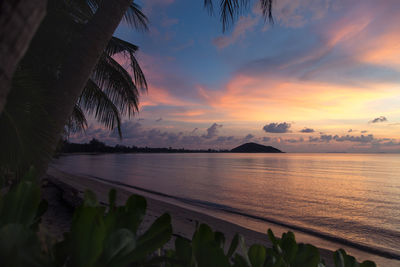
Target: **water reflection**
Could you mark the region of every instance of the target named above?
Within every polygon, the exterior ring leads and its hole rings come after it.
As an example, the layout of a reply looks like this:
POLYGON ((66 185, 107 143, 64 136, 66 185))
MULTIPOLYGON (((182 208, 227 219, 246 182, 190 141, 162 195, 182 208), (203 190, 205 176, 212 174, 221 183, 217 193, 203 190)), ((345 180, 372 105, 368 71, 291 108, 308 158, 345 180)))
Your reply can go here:
POLYGON ((341 237, 370 246, 393 250, 400 252, 400 176, 400 155, 350 154, 170 154, 111 154, 92 156, 85 155, 64 157, 57 164, 62 170, 79 174, 88 174, 125 183, 179 197, 206 202, 212 206, 217 206, 247 214, 264 217, 271 220, 280 221, 322 233, 341 237))

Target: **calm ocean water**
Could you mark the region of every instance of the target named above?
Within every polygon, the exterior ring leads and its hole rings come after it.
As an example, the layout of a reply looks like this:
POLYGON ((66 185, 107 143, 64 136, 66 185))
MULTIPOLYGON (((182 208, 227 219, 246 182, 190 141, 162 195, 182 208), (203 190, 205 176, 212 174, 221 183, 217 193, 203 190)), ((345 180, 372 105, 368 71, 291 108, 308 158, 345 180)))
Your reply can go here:
POLYGON ((107 179, 165 194, 191 205, 205 207, 211 210, 230 214, 239 220, 265 222, 272 223, 298 231, 356 247, 372 252, 400 257, 400 155, 394 154, 291 154, 122 154, 80 155, 63 157, 55 163, 56 167, 70 173, 89 175, 107 179))

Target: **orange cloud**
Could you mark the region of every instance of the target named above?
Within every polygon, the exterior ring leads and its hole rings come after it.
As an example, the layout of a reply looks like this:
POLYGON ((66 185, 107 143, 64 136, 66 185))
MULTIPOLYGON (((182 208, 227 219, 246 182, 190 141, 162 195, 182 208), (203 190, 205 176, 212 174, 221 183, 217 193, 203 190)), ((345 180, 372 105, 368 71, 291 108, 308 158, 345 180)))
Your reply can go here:
POLYGON ((182 106, 187 105, 187 102, 179 99, 174 96, 166 90, 164 88, 153 86, 151 83, 149 86, 149 90, 147 94, 142 96, 140 101, 142 107, 146 106, 165 105, 182 106))
POLYGON ((373 89, 369 87, 354 87, 309 81, 303 81, 295 79, 272 77, 254 77, 243 75, 238 75, 229 82, 223 92, 206 91, 202 89, 204 95, 209 96, 206 99, 213 108, 224 111, 225 116, 234 120, 251 121, 281 120, 284 121, 303 120, 313 121, 333 119, 345 119, 343 120, 370 118, 375 113, 369 109, 368 102, 373 101, 390 96, 396 97, 400 96, 400 86, 396 85, 388 86, 384 84, 374 84, 373 89))
POLYGON ((349 55, 361 62, 366 63, 383 66, 398 67, 400 64, 400 19, 395 7, 399 8, 399 2, 389 0, 383 1, 378 5, 367 5, 352 12, 347 16, 336 23, 333 23, 328 31, 329 41, 332 46, 341 43, 349 55))

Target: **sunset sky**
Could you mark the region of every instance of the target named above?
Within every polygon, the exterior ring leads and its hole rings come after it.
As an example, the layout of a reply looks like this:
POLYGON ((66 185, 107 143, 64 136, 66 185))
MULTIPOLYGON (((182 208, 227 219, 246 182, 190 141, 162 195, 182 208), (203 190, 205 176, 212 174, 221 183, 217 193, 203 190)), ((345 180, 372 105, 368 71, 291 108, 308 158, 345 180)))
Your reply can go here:
POLYGON ((150 32, 138 32, 121 23, 115 35, 139 46, 138 59, 145 73, 149 86, 148 92, 140 97, 140 114, 130 119, 123 119, 123 140, 119 140, 117 134, 104 129, 92 121, 84 134, 72 136, 70 140, 76 142, 85 142, 95 136, 109 144, 117 144, 157 147, 230 149, 242 143, 251 141, 273 146, 288 152, 400 152, 400 0, 276 0, 273 7, 274 25, 265 23, 254 0, 249 9, 227 32, 223 33, 217 10, 215 16, 210 16, 203 7, 203 0, 144 0, 139 2, 150 21, 150 32))

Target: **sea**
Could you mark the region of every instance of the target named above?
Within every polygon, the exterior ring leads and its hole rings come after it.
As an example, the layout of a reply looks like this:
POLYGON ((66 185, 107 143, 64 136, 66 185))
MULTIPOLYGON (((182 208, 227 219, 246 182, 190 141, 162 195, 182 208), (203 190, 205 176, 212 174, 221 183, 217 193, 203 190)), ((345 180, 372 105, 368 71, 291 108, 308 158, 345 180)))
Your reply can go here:
POLYGON ((366 257, 388 266, 400 266, 400 154, 350 154, 346 153, 308 154, 287 153, 277 154, 197 153, 184 153, 180 154, 109 154, 64 156, 52 163, 56 168, 69 173, 112 181, 165 199, 229 221, 256 231, 265 232, 269 227, 278 234, 288 230, 294 231, 299 242, 310 242, 316 245, 330 249, 344 248, 351 253, 362 258, 366 257))

